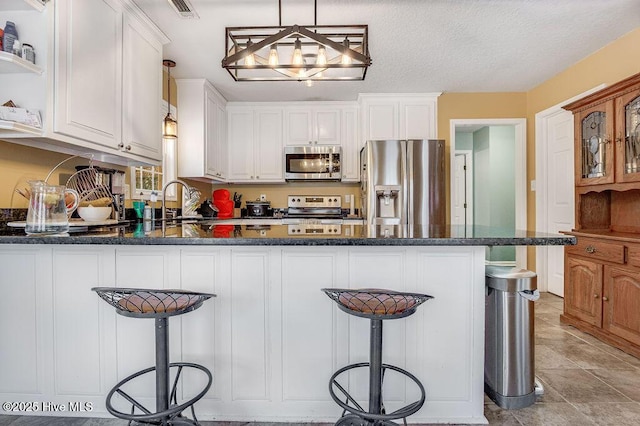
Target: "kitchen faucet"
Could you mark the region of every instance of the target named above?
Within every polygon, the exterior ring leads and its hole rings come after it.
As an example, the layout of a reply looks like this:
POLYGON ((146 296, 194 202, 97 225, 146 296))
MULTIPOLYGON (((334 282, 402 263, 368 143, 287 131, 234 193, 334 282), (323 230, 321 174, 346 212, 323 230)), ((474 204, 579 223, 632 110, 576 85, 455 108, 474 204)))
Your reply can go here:
MULTIPOLYGON (((166 226, 166 190, 169 185, 176 183, 183 185, 189 196, 189 198, 185 204, 186 209, 190 209, 199 202, 200 195, 200 191, 195 188, 190 187, 187 183, 179 179, 175 179, 168 182, 164 185, 162 192, 162 222, 163 234, 166 226)), ((184 211, 183 214, 184 217, 184 211)))

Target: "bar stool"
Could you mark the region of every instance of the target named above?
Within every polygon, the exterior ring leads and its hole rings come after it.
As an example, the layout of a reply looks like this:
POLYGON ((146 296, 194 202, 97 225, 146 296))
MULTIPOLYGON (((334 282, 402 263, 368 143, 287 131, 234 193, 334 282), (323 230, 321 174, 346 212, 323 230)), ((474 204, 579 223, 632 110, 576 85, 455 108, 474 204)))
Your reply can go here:
POLYGON ((372 426, 387 425, 397 425, 392 420, 403 418, 403 422, 406 426, 406 418, 419 410, 425 402, 425 388, 416 377, 407 371, 396 366, 382 363, 382 342, 383 320, 398 319, 414 314, 418 306, 433 297, 428 295, 415 293, 405 293, 382 289, 344 289, 326 288, 321 290, 329 297, 336 302, 339 308, 349 314, 370 319, 370 362, 355 363, 344 367, 335 372, 330 379, 329 386, 329 391, 332 398, 343 410, 342 416, 334 425, 372 426), (421 394, 420 399, 406 406, 387 414, 384 405, 382 395, 382 385, 386 369, 395 371, 411 379, 419 387, 421 394), (362 367, 369 367, 369 402, 368 411, 365 411, 337 380, 338 376, 350 370, 362 367), (340 391, 346 399, 345 403, 336 395, 334 388, 340 391))
POLYGON ((168 317, 184 314, 199 308, 207 300, 216 295, 178 290, 161 290, 153 289, 96 287, 91 289, 97 293, 101 298, 116 308, 117 313, 124 316, 136 318, 155 318, 155 366, 144 369, 133 374, 120 381, 108 394, 106 400, 106 409, 115 417, 144 424, 175 425, 199 425, 195 413, 194 404, 204 396, 212 384, 212 373, 202 365, 183 362, 169 363, 168 326, 168 317), (152 412, 125 392, 122 388, 129 381, 155 370, 156 386, 156 410, 152 412), (178 405, 177 400, 177 387, 183 368, 198 370, 208 376, 208 382, 202 391, 187 401, 178 405), (116 393, 131 404, 131 413, 126 413, 116 410, 112 404, 112 398, 116 393), (170 375, 170 368, 178 369, 171 388, 169 390, 170 375), (193 420, 181 415, 187 408, 191 409, 193 420), (136 408, 143 414, 135 414, 136 408))

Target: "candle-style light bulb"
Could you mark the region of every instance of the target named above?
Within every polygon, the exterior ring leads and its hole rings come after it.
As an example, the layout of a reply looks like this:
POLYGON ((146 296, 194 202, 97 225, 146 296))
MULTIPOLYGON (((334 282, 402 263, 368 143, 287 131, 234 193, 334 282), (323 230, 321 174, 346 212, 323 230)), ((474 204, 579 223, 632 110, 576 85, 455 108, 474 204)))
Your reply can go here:
POLYGON ((292 64, 295 65, 302 65, 305 63, 304 62, 301 49, 301 43, 299 39, 296 39, 294 46, 294 50, 292 58, 292 64))
POLYGON ((268 58, 268 62, 270 66, 275 66, 279 64, 278 52, 277 51, 277 46, 276 44, 272 44, 270 48, 269 56, 268 58))
POLYGON ((350 47, 350 43, 347 37, 346 39, 346 36, 343 42, 344 50, 342 57, 341 63, 344 65, 348 65, 352 64, 352 59, 348 52, 350 47))
MULTIPOLYGON (((248 66, 255 66, 255 57, 253 53, 251 53, 245 57, 245 65, 248 66)), ((249 49, 252 45, 253 44, 249 38, 246 45, 246 49, 249 49)))
POLYGON ((317 65, 326 65, 327 63, 326 50, 324 46, 320 44, 318 47, 318 50, 316 62, 317 65))

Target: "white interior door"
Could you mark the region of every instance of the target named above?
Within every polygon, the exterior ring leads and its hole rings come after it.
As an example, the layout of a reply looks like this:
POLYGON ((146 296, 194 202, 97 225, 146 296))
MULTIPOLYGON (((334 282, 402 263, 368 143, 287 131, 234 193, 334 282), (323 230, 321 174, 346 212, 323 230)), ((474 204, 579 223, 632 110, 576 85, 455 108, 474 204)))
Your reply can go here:
POLYGON ((453 203, 453 220, 452 224, 457 225, 472 225, 472 196, 472 171, 471 167, 472 155, 472 151, 462 151, 458 150, 455 154, 454 164, 455 166, 453 183, 455 187, 453 192, 454 196, 453 203))
MULTIPOLYGON (((561 108, 566 104, 601 89, 605 85, 601 85, 536 114, 536 178, 537 182, 536 199, 536 231, 541 232, 555 233, 572 230, 575 226, 574 207, 574 126, 572 113, 561 108)), ((538 246, 537 251, 537 260, 536 271, 538 275, 538 286, 540 290, 547 291, 562 297, 564 296, 564 247, 550 246, 538 246)))
MULTIPOLYGON (((562 231, 570 231, 574 226, 574 171, 573 165, 574 146, 573 115, 570 111, 561 110, 547 118, 546 134, 545 136, 549 144, 547 152, 546 161, 549 168, 546 191, 548 203, 547 214, 547 231, 555 233, 562 231)), ((560 296, 564 296, 564 263, 563 246, 549 246, 546 252, 547 280, 548 291, 560 296)))

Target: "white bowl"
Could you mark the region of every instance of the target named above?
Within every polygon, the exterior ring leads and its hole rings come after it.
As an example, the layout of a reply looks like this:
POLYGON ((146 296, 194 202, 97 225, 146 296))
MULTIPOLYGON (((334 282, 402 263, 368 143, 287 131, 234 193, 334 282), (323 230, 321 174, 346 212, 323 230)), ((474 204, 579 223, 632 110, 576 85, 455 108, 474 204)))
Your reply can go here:
POLYGON ((82 219, 88 222, 92 222, 103 221, 107 219, 111 215, 112 209, 111 207, 98 207, 89 206, 85 207, 78 207, 77 211, 82 219))

